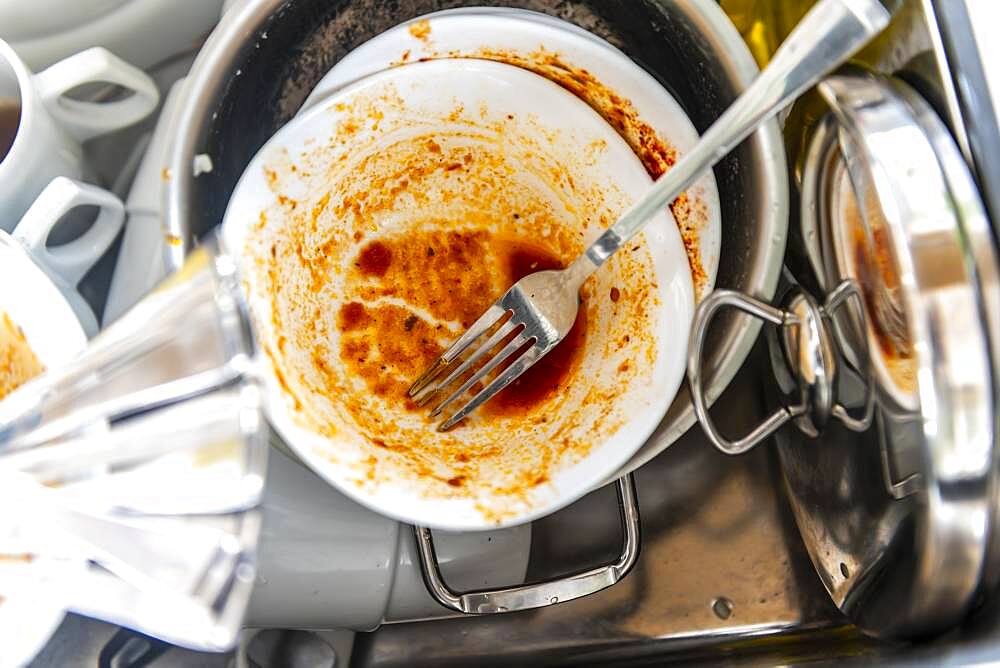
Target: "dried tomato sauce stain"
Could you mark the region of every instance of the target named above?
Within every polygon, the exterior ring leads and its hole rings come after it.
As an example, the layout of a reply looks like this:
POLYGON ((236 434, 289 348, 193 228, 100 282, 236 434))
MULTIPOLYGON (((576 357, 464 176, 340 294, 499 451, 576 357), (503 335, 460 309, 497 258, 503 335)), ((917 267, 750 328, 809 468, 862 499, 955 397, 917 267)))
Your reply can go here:
POLYGON ((367 245, 361 252, 355 265, 359 268, 362 273, 366 275, 382 277, 387 273, 392 261, 392 250, 382 242, 376 241, 367 245))
MULTIPOLYGON (((373 393, 412 411, 416 408, 406 395, 409 384, 443 352, 443 344, 455 336, 441 324, 429 322, 420 314, 427 313, 443 322, 456 322, 465 329, 514 282, 533 272, 563 268, 564 264, 554 254, 536 245, 500 238, 483 231, 454 231, 446 232, 421 232, 370 242, 362 248, 354 262, 351 289, 357 300, 343 305, 337 317, 341 335, 340 360, 352 374, 362 378, 373 393), (384 303, 373 303, 381 297, 391 297, 412 307, 384 303)), ((585 309, 581 306, 575 323, 563 341, 511 385, 482 408, 483 414, 511 416, 527 413, 566 385, 577 365, 585 340, 585 309)))

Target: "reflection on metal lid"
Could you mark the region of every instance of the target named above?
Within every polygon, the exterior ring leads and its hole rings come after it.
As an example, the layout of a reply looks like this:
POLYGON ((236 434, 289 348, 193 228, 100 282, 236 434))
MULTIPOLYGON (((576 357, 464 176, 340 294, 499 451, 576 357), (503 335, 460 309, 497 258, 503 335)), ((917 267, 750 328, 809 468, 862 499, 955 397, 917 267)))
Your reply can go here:
MULTIPOLYGON (((818 89, 831 109, 811 140, 802 181, 802 238, 819 283, 827 291, 845 279, 855 280, 863 295, 867 332, 839 351, 853 363, 870 359, 877 428, 859 437, 833 427, 823 432, 820 444, 783 443, 780 451, 791 503, 810 554, 836 604, 866 631, 905 638, 948 627, 968 612, 979 589, 999 578, 1000 547, 987 541, 998 518, 993 463, 996 436, 990 320, 1000 322, 997 300, 988 299, 997 289, 997 257, 974 182, 946 128, 922 98, 900 81, 853 70, 827 79, 818 89), (835 474, 845 494, 833 503, 829 482, 835 474), (837 577, 840 562, 853 563, 849 576, 837 577)), ((860 332, 859 321, 849 308, 831 318, 839 332, 860 332)))

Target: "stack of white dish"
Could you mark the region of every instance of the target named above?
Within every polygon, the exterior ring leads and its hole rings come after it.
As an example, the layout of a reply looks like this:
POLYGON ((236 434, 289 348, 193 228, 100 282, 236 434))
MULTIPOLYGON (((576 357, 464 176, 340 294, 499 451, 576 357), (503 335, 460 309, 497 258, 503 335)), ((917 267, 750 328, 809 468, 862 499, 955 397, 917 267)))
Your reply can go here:
MULTIPOLYGON (((529 12, 501 9, 463 9, 428 15, 389 30, 347 55, 317 85, 300 114, 266 144, 247 168, 231 199, 223 231, 230 248, 248 249, 247 266, 261 266, 275 239, 259 229, 281 231, 297 214, 282 210, 280 202, 294 201, 306 210, 322 211, 327 200, 339 204, 346 191, 338 190, 338 178, 381 152, 399 150, 398 139, 408 133, 429 132, 434 123, 487 124, 513 118, 497 151, 527 142, 566 160, 555 159, 555 167, 588 184, 601 184, 604 199, 588 225, 564 216, 562 225, 581 224, 584 241, 612 220, 652 182, 645 168, 625 139, 598 112, 545 77, 545 68, 532 65, 554 57, 561 66, 588 75, 678 155, 692 146, 698 136, 676 101, 641 68, 604 41, 562 21, 529 12), (357 110, 378 98, 402 100, 400 104, 379 104, 377 124, 357 110), (583 165, 571 162, 595 144, 607 150, 583 165), (357 124, 348 141, 336 128, 357 124), (525 117, 535 124, 535 131, 516 124, 525 117), (349 167, 341 170, 335 163, 346 160, 349 167)), ((607 403, 619 427, 590 433, 589 454, 554 466, 552 477, 512 504, 492 498, 489 490, 451 493, 392 469, 393 461, 367 446, 356 426, 335 419, 333 439, 306 425, 292 405, 306 403, 308 412, 323 412, 325 399, 307 388, 309 371, 293 361, 309 354, 295 350, 269 368, 271 421, 295 453, 343 493, 378 512, 411 523, 455 530, 481 530, 519 524, 547 514, 605 483, 644 442, 664 414, 682 378, 695 281, 700 293, 711 289, 718 264, 720 232, 718 198, 712 174, 708 174, 689 191, 689 198, 704 215, 696 224, 695 253, 687 256, 675 221, 652 225, 644 236, 648 247, 646 275, 659 303, 648 324, 655 343, 655 361, 627 383, 629 389, 607 403), (372 459, 387 472, 372 483, 372 459)), ((299 334, 269 327, 278 307, 283 318, 309 300, 305 293, 294 293, 295 278, 283 274, 278 290, 269 290, 264 279, 247 270, 251 306, 256 313, 261 342, 273 352, 299 334)), ((547 429, 528 428, 519 432, 511 420, 503 424, 507 440, 531 449, 544 449, 565 415, 572 414, 583 398, 570 389, 547 429)), ((372 229, 373 239, 405 231, 406 206, 372 229)), ((599 387, 610 363, 593 354, 582 362, 589 382, 599 387)), ((335 286, 322 299, 331 328, 347 293, 335 286)), ((612 333, 610 311, 597 310, 592 331, 612 333)), ((460 469, 438 460, 443 477, 464 475, 460 469)), ((406 431, 407 416, 392 413, 393 424, 406 431)), ((347 238, 336 222, 325 233, 347 238)), ((623 275, 617 283, 640 291, 641 280, 630 285, 623 275)), ((385 406, 371 404, 367 412, 376 413, 385 406)), ((332 349, 339 337, 328 332, 332 349)), ((594 426, 593 415, 579 425, 594 426)), ((413 424, 413 438, 424 427, 413 424)), ((630 364, 615 359, 619 370, 630 364)))

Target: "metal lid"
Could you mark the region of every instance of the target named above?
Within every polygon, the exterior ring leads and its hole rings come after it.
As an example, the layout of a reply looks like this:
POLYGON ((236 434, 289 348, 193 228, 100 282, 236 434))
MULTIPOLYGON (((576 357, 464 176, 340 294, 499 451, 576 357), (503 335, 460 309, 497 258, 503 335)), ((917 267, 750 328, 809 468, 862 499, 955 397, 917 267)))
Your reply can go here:
POLYGON ((802 236, 821 287, 828 292, 849 279, 859 288, 863 310, 839 309, 829 320, 848 366, 870 369, 863 383, 835 388, 839 402, 849 407, 874 398, 876 428, 860 435, 830 423, 818 443, 780 438, 779 452, 791 505, 812 561, 836 605, 867 632, 900 637, 929 633, 953 625, 972 607, 978 593, 998 580, 1000 550, 994 537, 997 518, 996 367, 1000 322, 996 249, 976 186, 948 131, 925 101, 901 81, 854 72, 829 78, 819 88, 831 109, 811 141, 802 182, 802 236))

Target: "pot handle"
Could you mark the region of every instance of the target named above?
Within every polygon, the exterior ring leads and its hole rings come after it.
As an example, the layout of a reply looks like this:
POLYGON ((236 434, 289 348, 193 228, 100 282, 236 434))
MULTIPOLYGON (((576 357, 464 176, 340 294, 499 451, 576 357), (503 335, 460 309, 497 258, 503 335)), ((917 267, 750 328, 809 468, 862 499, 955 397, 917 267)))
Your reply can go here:
POLYGON ((785 406, 776 410, 748 434, 734 441, 727 439, 717 429, 708 412, 708 403, 703 390, 702 367, 703 348, 709 327, 713 319, 722 308, 731 307, 777 326, 784 326, 791 315, 785 311, 735 291, 719 289, 709 294, 698 307, 689 343, 688 376, 696 415, 706 435, 715 447, 726 454, 742 454, 765 440, 778 429, 798 415, 785 406))
POLYGON ((427 589, 437 602, 447 608, 466 614, 488 614, 518 611, 548 606, 596 593, 617 583, 627 574, 638 560, 640 548, 640 520, 634 480, 631 473, 617 480, 617 486, 621 516, 624 526, 624 537, 621 554, 614 562, 556 580, 492 590, 465 592, 455 592, 444 581, 439 568, 430 528, 414 527, 421 569, 427 589))
POLYGON ((696 415, 706 435, 715 447, 726 454, 741 454, 760 444, 787 422, 803 416, 809 427, 800 424, 800 430, 815 437, 829 417, 837 418, 847 429, 858 432, 867 430, 873 422, 874 404, 870 366, 865 355, 859 368, 837 361, 831 347, 834 343, 842 351, 847 348, 842 332, 835 324, 831 327, 831 315, 851 301, 855 301, 860 319, 860 331, 867 331, 867 319, 859 290, 853 281, 845 280, 827 295, 822 307, 800 290, 789 294, 797 298, 789 301, 789 310, 778 308, 738 292, 727 290, 716 290, 703 300, 696 313, 689 343, 688 376, 696 415), (725 307, 731 307, 782 328, 795 327, 805 336, 804 341, 795 336, 784 342, 786 362, 802 393, 802 403, 778 408, 748 434, 734 441, 723 436, 711 420, 702 380, 703 348, 709 327, 716 314, 725 307), (837 400, 836 378, 842 365, 861 379, 865 388, 865 395, 860 414, 851 414, 848 408, 837 400), (796 341, 800 347, 789 347, 789 340, 796 341))

